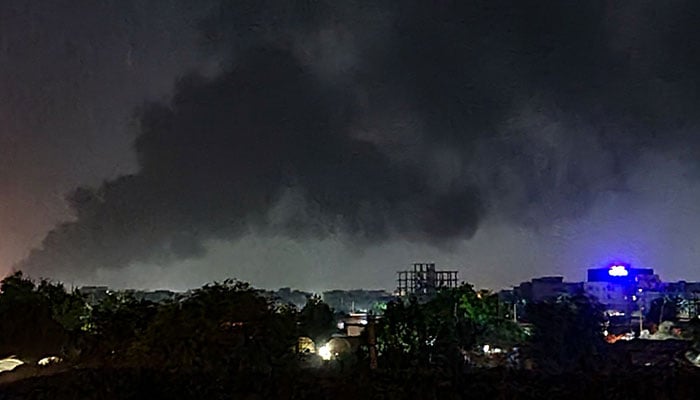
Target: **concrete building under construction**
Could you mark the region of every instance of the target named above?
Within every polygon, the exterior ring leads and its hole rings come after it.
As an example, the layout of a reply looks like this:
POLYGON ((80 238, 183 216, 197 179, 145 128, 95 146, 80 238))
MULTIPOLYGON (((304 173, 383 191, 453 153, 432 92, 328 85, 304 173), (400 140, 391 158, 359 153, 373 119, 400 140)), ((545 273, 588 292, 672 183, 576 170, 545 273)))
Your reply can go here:
POLYGON ((397 296, 408 296, 429 297, 435 294, 438 289, 447 288, 453 288, 458 286, 458 271, 454 270, 436 270, 435 263, 412 263, 412 269, 402 271, 398 271, 398 277, 397 296))

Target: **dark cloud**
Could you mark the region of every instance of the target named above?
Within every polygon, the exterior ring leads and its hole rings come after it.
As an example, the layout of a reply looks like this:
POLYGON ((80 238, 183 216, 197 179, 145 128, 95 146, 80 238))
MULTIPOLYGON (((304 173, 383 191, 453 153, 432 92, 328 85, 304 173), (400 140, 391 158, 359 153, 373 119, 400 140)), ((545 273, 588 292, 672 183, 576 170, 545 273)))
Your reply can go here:
POLYGON ((268 230, 268 213, 287 191, 300 193, 308 210, 307 220, 289 219, 275 222, 275 234, 326 235, 335 231, 349 233, 360 241, 383 239, 395 234, 431 241, 472 234, 480 215, 480 204, 473 188, 460 187, 439 194, 429 189, 425 175, 419 168, 396 165, 373 144, 350 136, 349 128, 355 114, 353 101, 334 89, 321 84, 284 49, 254 48, 246 51, 230 71, 212 80, 193 74, 180 80, 170 105, 147 105, 141 111, 141 132, 134 145, 141 168, 139 173, 109 181, 97 188, 79 188, 68 197, 78 220, 60 226, 47 235, 42 250, 33 252, 22 267, 29 269, 120 267, 135 261, 166 262, 172 257, 201 256, 203 240, 211 238, 236 238, 252 229, 268 230))
POLYGON ((635 192, 640 168, 647 168, 647 153, 678 153, 683 165, 696 165, 700 141, 691 132, 697 129, 700 94, 700 6, 688 1, 669 2, 549 1, 411 1, 377 4, 325 1, 225 1, 200 23, 202 46, 227 59, 227 71, 211 79, 193 73, 180 79, 170 103, 145 105, 139 112, 141 129, 134 145, 140 168, 137 174, 112 180, 99 187, 79 189, 69 197, 77 220, 57 227, 21 266, 42 270, 123 266, 135 262, 162 262, 204 254, 207 239, 235 239, 251 234, 317 239, 339 234, 362 245, 395 239, 438 244, 471 237, 484 217, 537 231, 587 218, 605 194, 635 192))
POLYGON ((5 273, 34 246, 38 245, 49 230, 58 223, 70 219, 71 214, 63 200, 64 194, 81 184, 97 185, 104 180, 138 170, 131 146, 134 135, 130 128, 132 109, 147 99, 167 99, 172 90, 174 79, 193 67, 207 72, 215 69, 215 58, 204 55, 199 49, 197 24, 216 0, 202 0, 195 5, 187 0, 169 0, 147 4, 136 0, 85 2, 7 0, 0 3, 0 109, 0 272, 5 273))

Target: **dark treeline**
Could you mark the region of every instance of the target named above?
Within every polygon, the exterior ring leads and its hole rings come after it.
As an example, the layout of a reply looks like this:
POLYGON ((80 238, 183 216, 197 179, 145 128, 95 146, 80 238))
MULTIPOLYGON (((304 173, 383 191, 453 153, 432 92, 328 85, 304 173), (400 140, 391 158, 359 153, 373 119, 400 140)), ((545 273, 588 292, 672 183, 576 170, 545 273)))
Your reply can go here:
POLYGON ((89 304, 78 291, 67 291, 62 285, 46 280, 34 281, 18 272, 3 279, 0 288, 0 357, 14 355, 27 362, 13 371, 0 374, 0 398, 191 398, 195 396, 214 398, 345 399, 359 396, 381 399, 418 398, 435 399, 480 398, 696 398, 699 393, 697 369, 679 361, 651 368, 634 366, 617 345, 606 345, 602 334, 603 314, 600 305, 581 295, 533 305, 527 311, 532 326, 526 331, 510 319, 495 295, 468 285, 441 291, 427 302, 414 299, 390 302, 376 323, 370 322, 376 332, 377 368, 371 370, 367 336, 358 349, 325 362, 312 355, 298 353, 298 337, 308 336, 318 345, 327 341, 335 331, 334 311, 318 297, 311 297, 302 309, 280 302, 242 282, 231 280, 210 284, 159 304, 138 299, 127 293, 112 293, 97 304, 89 304), (42 368, 35 366, 38 359, 49 355, 61 357, 62 363, 42 368), (503 353, 485 355, 487 349, 503 349, 503 353))

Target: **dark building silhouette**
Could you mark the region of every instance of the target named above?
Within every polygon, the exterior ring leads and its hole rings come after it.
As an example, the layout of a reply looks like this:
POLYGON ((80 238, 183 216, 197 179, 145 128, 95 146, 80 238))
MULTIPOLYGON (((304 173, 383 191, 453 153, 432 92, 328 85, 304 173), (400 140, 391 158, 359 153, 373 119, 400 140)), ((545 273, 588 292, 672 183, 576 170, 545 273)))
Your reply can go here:
POLYGON ((398 281, 397 294, 400 296, 408 296, 412 295, 419 296, 433 296, 439 288, 452 288, 458 286, 458 271, 452 270, 436 270, 435 263, 413 263, 412 269, 398 272, 398 281))

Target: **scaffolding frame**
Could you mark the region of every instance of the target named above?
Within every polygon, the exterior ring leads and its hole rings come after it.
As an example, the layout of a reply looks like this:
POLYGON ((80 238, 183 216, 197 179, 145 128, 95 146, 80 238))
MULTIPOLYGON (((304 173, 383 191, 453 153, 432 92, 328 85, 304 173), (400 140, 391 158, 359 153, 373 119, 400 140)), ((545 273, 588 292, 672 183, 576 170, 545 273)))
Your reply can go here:
POLYGON ((397 290, 399 296, 416 295, 432 295, 436 293, 438 289, 447 288, 453 288, 458 286, 458 271, 454 270, 436 270, 435 263, 412 263, 412 269, 403 271, 397 271, 398 279, 398 285, 397 290))

